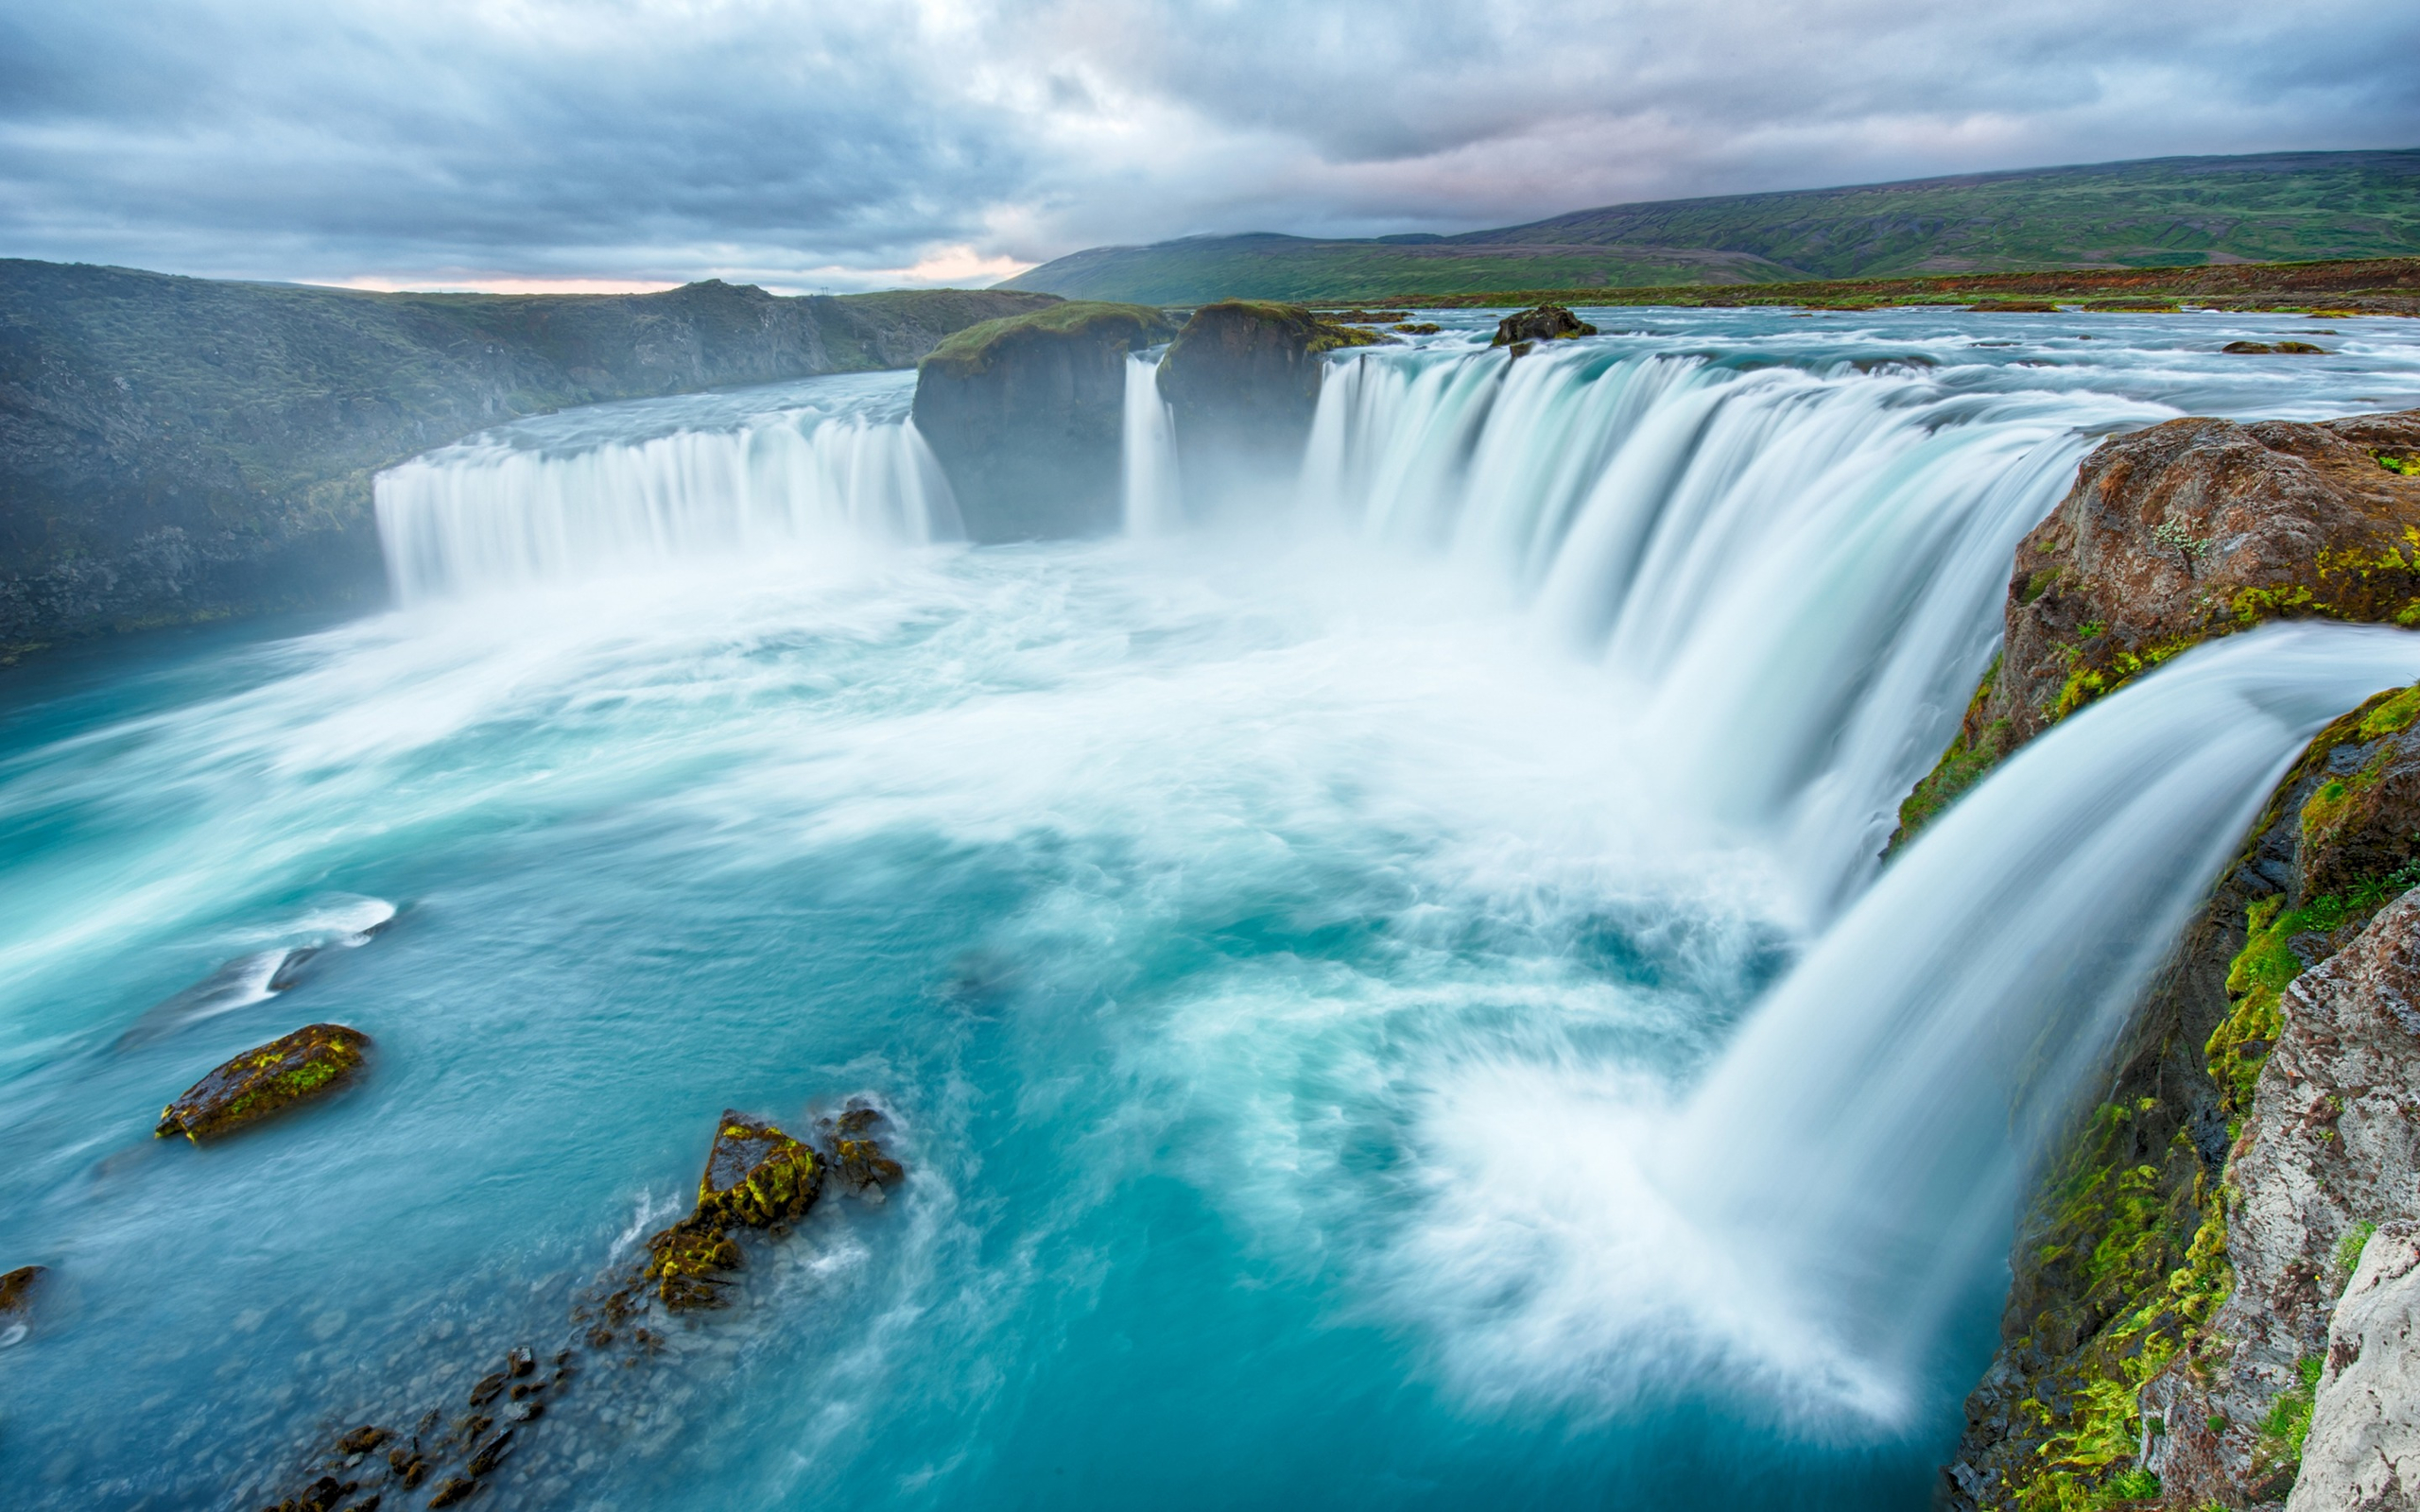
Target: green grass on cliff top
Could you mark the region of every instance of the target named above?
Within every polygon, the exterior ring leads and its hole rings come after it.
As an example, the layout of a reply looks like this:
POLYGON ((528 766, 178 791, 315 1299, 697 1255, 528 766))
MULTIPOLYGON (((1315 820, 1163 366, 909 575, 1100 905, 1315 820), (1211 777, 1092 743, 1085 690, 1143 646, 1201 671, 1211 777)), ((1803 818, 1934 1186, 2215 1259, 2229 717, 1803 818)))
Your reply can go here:
POLYGON ((1031 331, 1069 336, 1106 326, 1137 327, 1156 335, 1172 335, 1176 326, 1155 306, 1072 299, 1033 312, 971 325, 947 336, 920 363, 965 372, 980 369, 1002 337, 1031 331))
POLYGON ((2420 150, 2163 159, 1840 188, 1614 206, 1461 235, 1326 241, 1265 233, 1197 237, 1150 246, 1091 249, 1037 267, 1001 285, 1083 298, 1180 305, 1224 298, 1334 301, 1562 289, 1745 284, 2064 268, 2183 267, 2256 262, 2420 256, 2420 150))

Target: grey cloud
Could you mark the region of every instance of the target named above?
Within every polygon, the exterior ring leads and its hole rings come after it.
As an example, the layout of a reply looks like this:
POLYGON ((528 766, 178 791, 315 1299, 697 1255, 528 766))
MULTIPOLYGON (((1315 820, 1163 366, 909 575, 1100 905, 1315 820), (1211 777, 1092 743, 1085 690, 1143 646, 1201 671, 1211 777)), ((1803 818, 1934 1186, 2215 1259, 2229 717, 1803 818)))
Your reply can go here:
POLYGON ((872 279, 953 244, 1035 260, 1090 243, 1253 228, 1344 234, 1504 223, 1600 202, 2167 153, 2420 144, 2420 11, 2342 0, 2287 7, 2243 0, 1986 6, 1928 0, 650 0, 373 4, 361 0, 145 0, 82 9, 0 0, 0 251, 258 277, 443 277, 447 271, 672 279, 716 272, 791 285, 872 279))

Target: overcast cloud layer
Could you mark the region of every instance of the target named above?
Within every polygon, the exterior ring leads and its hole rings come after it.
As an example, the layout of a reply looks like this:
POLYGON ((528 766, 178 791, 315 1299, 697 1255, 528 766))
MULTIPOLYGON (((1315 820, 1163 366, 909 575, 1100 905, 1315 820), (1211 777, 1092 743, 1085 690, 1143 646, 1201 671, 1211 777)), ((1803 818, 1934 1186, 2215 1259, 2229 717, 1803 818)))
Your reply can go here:
POLYGON ((790 291, 942 283, 977 285, 1084 246, 1244 229, 1353 235, 1499 225, 1602 203, 2156 155, 2420 145, 2420 6, 2369 0, 2092 0, 1996 7, 1965 0, 116 0, 104 6, 0 0, 0 255, 109 262, 199 274, 403 286, 648 286, 715 275, 790 291))

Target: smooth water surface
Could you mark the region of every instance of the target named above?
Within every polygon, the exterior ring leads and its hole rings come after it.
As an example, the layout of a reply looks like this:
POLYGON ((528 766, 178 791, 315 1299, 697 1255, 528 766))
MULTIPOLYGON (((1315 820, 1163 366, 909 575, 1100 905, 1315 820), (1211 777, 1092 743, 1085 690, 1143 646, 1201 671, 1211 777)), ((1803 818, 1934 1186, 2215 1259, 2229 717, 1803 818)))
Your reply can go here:
MULTIPOLYGON (((0 684, 0 1263, 53 1267, 39 1331, 0 1352, 0 1481, 31 1506, 259 1504, 342 1427, 454 1405, 510 1345, 573 1346, 572 1308, 686 1200, 723 1107, 799 1124, 861 1095, 887 1106, 909 1179, 879 1205, 832 1196, 791 1236, 753 1246, 731 1310, 666 1327, 664 1352, 627 1372, 598 1355, 481 1494, 515 1507, 1579 1505, 1864 1508, 1926 1505, 1997 1307, 1990 1244, 1945 1246, 1924 1335, 1878 1341, 1858 1286, 1909 1244, 1785 1175, 1882 1138, 1754 1091, 1809 1014, 1916 1046, 1958 1041, 1921 979, 1861 997, 1823 966, 1875 932, 1876 828, 1941 745, 1991 646, 2008 556, 2097 436, 2188 410, 2314 416, 2420 403, 2420 331, 2343 321, 2325 359, 2221 358, 2223 340, 2309 327, 2282 318, 1591 312, 1613 335, 1515 365, 1469 352, 1475 320, 1334 375, 1299 491, 1210 509, 1153 469, 1147 531, 1117 541, 976 550, 954 544, 890 376, 556 416, 421 462, 381 509, 428 548, 397 612, 302 634, 268 629, 126 646, 0 684), (158 1107, 225 1055, 318 1019, 375 1037, 372 1074, 331 1102, 206 1149, 151 1140, 158 1107)), ((2338 700, 2420 674, 2404 637, 2250 638, 2041 743, 2040 778, 1987 786, 2011 834, 2136 787, 2159 720, 2270 712, 2171 790, 2165 815, 2230 815, 2338 700)), ((1945 915, 1990 888, 2004 848, 1947 824, 1909 857, 1945 915)), ((2138 909, 2149 922, 2204 884, 2146 821, 2138 909)), ((1817 1111, 1890 1095, 1810 1061, 1817 1111)), ((2052 927, 1979 907, 1958 929, 2052 927)))

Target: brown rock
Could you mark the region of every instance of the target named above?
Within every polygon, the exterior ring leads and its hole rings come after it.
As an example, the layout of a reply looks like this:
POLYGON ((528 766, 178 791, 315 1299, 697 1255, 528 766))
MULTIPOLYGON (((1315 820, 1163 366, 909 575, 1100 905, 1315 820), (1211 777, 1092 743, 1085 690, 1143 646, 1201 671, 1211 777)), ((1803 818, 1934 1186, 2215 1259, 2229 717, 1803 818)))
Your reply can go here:
POLYGON ((0 1314, 29 1312, 31 1294, 42 1278, 47 1274, 46 1268, 39 1265, 26 1265, 0 1275, 0 1314))
POLYGON ((160 1138, 182 1133, 195 1143, 223 1135, 302 1102, 326 1094, 350 1079, 362 1064, 372 1040, 359 1031, 342 1025, 322 1023, 307 1026, 224 1062, 164 1108, 155 1133, 160 1138))
POLYGON ((373 1425, 364 1425, 341 1436, 337 1444, 338 1452, 350 1455, 369 1453, 392 1436, 388 1431, 373 1425))
POLYGON ((773 1125, 727 1109, 718 1125, 692 1214, 647 1240, 649 1256, 644 1273, 666 1306, 678 1310, 719 1306, 723 1274, 742 1266, 742 1255, 726 1231, 731 1227, 770 1227, 805 1214, 821 1190, 824 1167, 810 1148, 773 1125))
POLYGON ((1544 304, 1503 318, 1490 345, 1526 347, 1527 343, 1569 339, 1599 334, 1596 327, 1581 320, 1565 306, 1544 304))
POLYGON ((2377 456, 2420 447, 2420 410, 2313 423, 2183 419, 2106 442, 2087 457, 2068 496, 2022 543, 2009 586, 2003 659, 1968 711, 1957 741, 1903 809, 1899 842, 1995 764, 2052 723, 2200 642, 2277 619, 2308 618, 2420 626, 2420 480, 2380 464, 2377 456))

